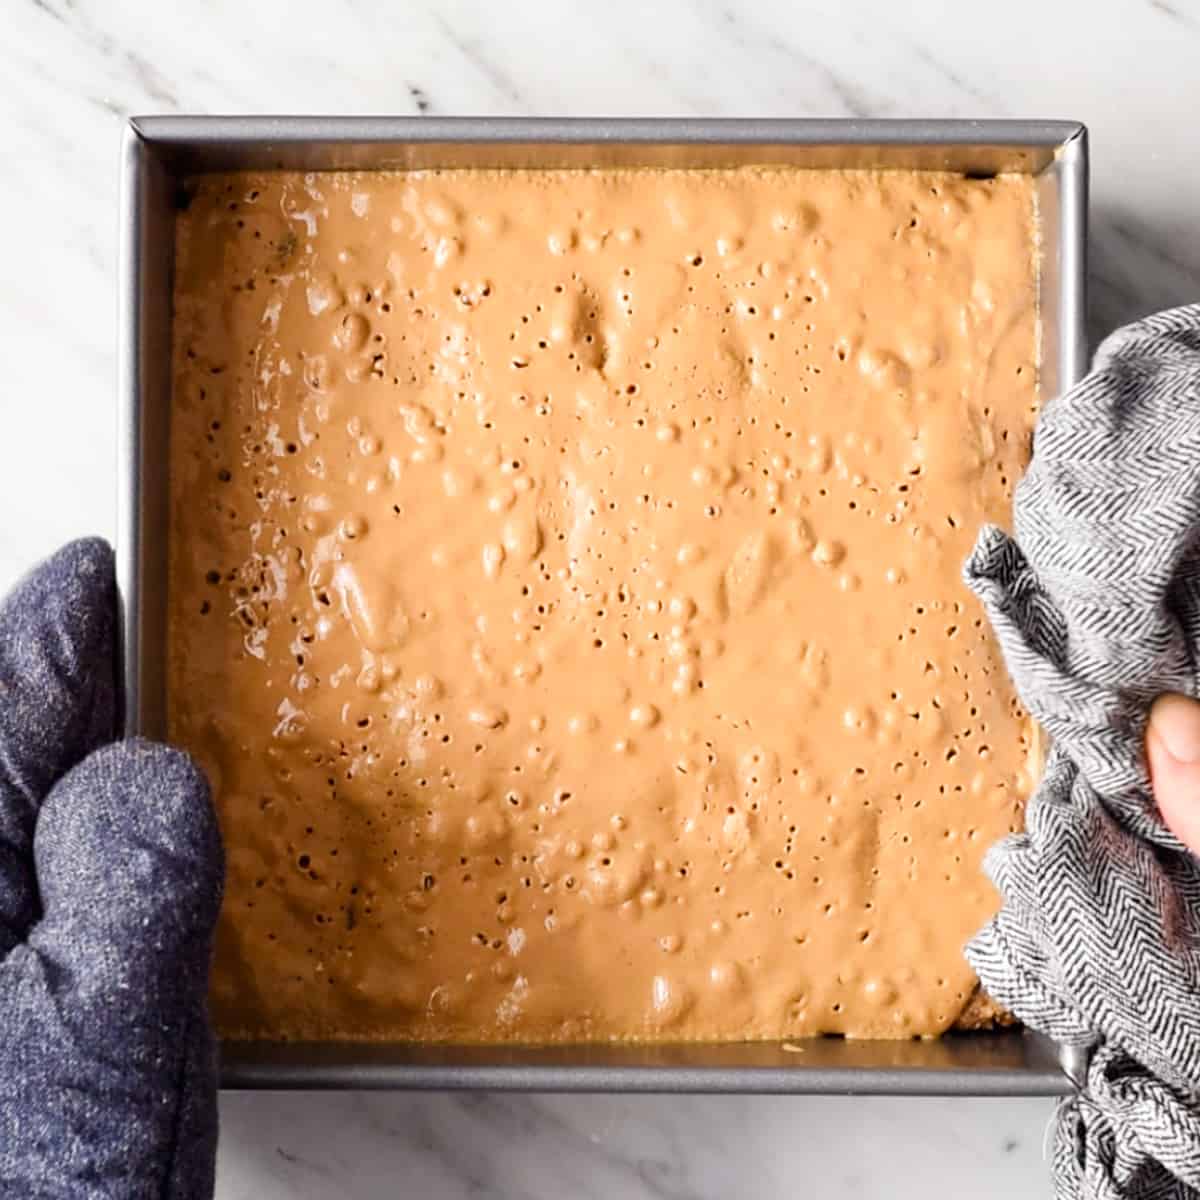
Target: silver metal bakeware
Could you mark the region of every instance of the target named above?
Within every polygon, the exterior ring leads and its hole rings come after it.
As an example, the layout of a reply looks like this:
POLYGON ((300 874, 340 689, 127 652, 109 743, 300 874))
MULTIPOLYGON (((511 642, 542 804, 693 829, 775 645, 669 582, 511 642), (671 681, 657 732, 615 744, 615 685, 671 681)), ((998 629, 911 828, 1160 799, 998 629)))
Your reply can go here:
MULTIPOLYGON (((126 733, 154 737, 163 735, 169 409, 174 223, 179 181, 194 173, 235 169, 410 169, 440 167, 722 167, 752 164, 814 168, 938 169, 978 175, 1020 171, 1037 179, 1042 391, 1047 397, 1078 379, 1085 367, 1085 259, 1087 203, 1087 138, 1082 124, 1053 121, 671 120, 428 118, 152 117, 130 120, 122 147, 119 392, 120 454, 118 559, 126 733)), ((1071 1090, 1055 1047, 1027 1032, 950 1034, 937 1041, 876 1042, 825 1038, 793 1043, 590 1045, 542 1047, 331 1043, 226 1044, 222 1049, 222 1084, 232 1088, 468 1088, 577 1091, 1050 1095, 1071 1090)))

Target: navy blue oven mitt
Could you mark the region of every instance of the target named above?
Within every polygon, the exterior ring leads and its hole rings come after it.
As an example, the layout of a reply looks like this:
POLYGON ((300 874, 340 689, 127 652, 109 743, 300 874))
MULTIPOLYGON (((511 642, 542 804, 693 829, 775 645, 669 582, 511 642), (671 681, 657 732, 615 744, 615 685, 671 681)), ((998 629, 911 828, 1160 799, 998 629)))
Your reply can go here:
POLYGON ((99 539, 71 543, 31 573, 0 606, 0 1197, 190 1198, 212 1196, 217 1129, 215 1048, 206 1008, 207 979, 223 877, 221 844, 206 782, 184 753, 143 741, 115 741, 118 706, 115 682, 116 602, 112 551, 99 539))

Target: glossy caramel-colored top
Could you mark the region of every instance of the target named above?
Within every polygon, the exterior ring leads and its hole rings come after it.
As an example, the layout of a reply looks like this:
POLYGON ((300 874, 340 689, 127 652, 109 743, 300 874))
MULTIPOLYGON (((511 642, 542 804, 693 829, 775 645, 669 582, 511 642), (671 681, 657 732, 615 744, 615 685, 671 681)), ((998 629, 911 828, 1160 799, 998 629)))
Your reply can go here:
POLYGON ((169 669, 170 736, 196 754, 214 784, 230 862, 214 979, 216 1020, 226 1036, 503 1040, 764 1038, 839 1031, 858 1036, 934 1035, 954 1023, 976 985, 960 949, 997 903, 979 868, 985 847, 1021 822, 1032 738, 977 605, 959 575, 980 523, 1006 520, 1036 407, 1035 211, 1031 181, 931 173, 722 171, 281 173, 199 177, 179 218, 175 302, 169 669))

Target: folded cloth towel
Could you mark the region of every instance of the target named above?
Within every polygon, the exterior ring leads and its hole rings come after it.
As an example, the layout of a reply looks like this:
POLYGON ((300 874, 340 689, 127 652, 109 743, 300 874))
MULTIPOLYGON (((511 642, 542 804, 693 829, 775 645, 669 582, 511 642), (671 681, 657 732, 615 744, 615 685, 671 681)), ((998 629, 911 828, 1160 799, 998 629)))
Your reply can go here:
POLYGON ((1001 913, 969 944, 967 955, 989 992, 1028 1025, 1067 1045, 1091 1049, 1081 1088, 1058 1111, 1054 1167, 1058 1197, 1145 1198, 1200 1196, 1200 862, 1167 830, 1155 810, 1142 746, 1149 705, 1163 691, 1198 694, 1200 658, 1200 304, 1151 316, 1110 336, 1099 349, 1091 372, 1080 384, 1047 405, 1036 429, 1031 467, 1015 493, 1014 539, 995 528, 984 528, 965 569, 966 581, 984 603, 1022 700, 1053 739, 1043 778, 1026 811, 1026 831, 994 846, 985 865, 1004 897, 1001 913))

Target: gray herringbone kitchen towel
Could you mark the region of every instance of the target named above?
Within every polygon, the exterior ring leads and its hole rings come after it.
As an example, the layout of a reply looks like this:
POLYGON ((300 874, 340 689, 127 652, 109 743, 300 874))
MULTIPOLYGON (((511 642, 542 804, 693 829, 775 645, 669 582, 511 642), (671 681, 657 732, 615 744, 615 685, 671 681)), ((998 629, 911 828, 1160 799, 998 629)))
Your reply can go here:
POLYGON ((993 527, 983 530, 965 570, 968 583, 983 600, 1022 700, 1054 739, 1044 777, 1027 810, 1027 832, 1004 840, 989 853, 987 868, 1003 894, 1003 910, 971 943, 967 954, 989 992, 1029 1025, 1070 1046, 1096 1043, 1082 1092, 1059 1107, 1054 1166, 1058 1197, 1144 1198, 1200 1196, 1200 861, 1185 850, 1156 816, 1142 749, 1148 706, 1168 689, 1196 695, 1200 682, 1200 304, 1151 316, 1106 339, 1086 380, 1047 406, 1036 430, 1033 461, 1015 496, 1015 540, 993 527))

